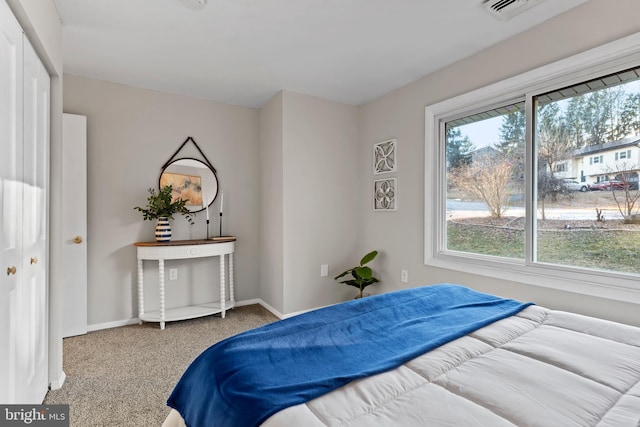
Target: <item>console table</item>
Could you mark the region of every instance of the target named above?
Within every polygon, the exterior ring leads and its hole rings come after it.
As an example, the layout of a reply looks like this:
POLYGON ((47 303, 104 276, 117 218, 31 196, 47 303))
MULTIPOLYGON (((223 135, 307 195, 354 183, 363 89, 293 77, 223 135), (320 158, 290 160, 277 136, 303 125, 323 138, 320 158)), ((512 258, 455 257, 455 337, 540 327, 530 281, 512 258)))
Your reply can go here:
POLYGON ((143 321, 160 323, 160 329, 164 330, 165 322, 189 319, 219 313, 224 319, 226 310, 234 307, 234 287, 233 260, 236 237, 223 237, 212 240, 182 240, 166 242, 138 242, 134 243, 137 248, 138 290, 138 307, 140 323, 143 321), (219 256, 220 272, 220 302, 215 302, 169 309, 165 309, 165 285, 164 260, 189 259, 219 256), (143 260, 157 260, 159 277, 158 283, 160 304, 159 311, 145 312, 144 303, 144 285, 143 260), (225 259, 228 255, 229 263, 229 301, 225 297, 226 288, 225 259))

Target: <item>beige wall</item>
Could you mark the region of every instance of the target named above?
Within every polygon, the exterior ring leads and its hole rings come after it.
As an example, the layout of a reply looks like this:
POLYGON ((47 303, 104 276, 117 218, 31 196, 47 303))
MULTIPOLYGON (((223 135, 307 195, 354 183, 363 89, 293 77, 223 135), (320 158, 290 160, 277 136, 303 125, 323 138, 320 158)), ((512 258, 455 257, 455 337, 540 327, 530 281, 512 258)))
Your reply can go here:
POLYGON ((359 195, 358 171, 361 166, 361 156, 358 152, 359 130, 358 108, 318 98, 285 91, 277 95, 260 111, 261 219, 261 298, 281 314, 286 315, 342 301, 351 297, 346 286, 339 286, 332 278, 345 263, 353 262, 357 245, 357 210, 359 195), (321 264, 329 264, 329 276, 320 277, 321 264))
MULTIPOLYGON (((640 31, 640 2, 633 0, 593 0, 545 23, 469 58, 432 74, 363 106, 362 111, 362 152, 369 152, 372 144, 392 136, 398 138, 398 188, 399 210, 394 213, 373 213, 365 200, 360 209, 360 244, 362 251, 377 247, 382 250, 380 273, 383 284, 371 288, 379 292, 405 287, 442 282, 462 283, 484 291, 525 300, 532 300, 542 305, 640 325, 637 305, 575 294, 512 282, 424 266, 424 209, 424 110, 426 106, 507 78, 633 33, 640 31), (400 269, 409 270, 409 285, 400 284, 400 269)), ((368 184, 374 179, 370 168, 365 166, 361 171, 361 178, 368 184)), ((365 193, 366 185, 360 189, 365 193)))
POLYGON ((358 208, 362 195, 358 170, 362 167, 363 153, 359 152, 359 111, 356 107, 290 92, 284 92, 283 107, 283 124, 284 250, 284 313, 288 314, 343 301, 353 297, 355 289, 344 285, 339 285, 333 280, 334 276, 358 261, 362 257, 357 253, 358 231, 358 208), (329 265, 329 277, 320 277, 321 263, 329 265))
MULTIPOLYGON (((155 222, 142 220, 142 214, 133 210, 133 206, 146 206, 147 188, 157 188, 161 167, 174 153, 188 136, 193 137, 217 171, 220 188, 224 193, 224 233, 238 236, 235 261, 236 300, 255 298, 259 295, 258 262, 259 258, 258 111, 250 108, 238 107, 69 75, 65 75, 64 112, 87 115, 88 133, 87 152, 88 182, 88 322, 90 326, 131 319, 137 317, 137 274, 134 241, 153 241, 155 222)), ((168 306, 216 300, 218 295, 209 277, 218 277, 217 263, 208 258, 192 261, 167 261, 165 268, 178 268, 178 281, 167 281, 166 293, 168 306)), ((192 227, 181 215, 172 221, 173 239, 198 239, 206 236, 205 214, 199 213, 192 227)), ((157 305, 157 263, 145 262, 146 299, 151 310, 157 305)), ((211 210, 211 235, 218 233, 219 196, 211 210)), ((179 155, 201 158, 190 142, 179 155)))
MULTIPOLYGON (((336 284, 331 276, 357 259, 357 222, 358 174, 361 157, 358 153, 358 108, 294 93, 281 93, 261 110, 231 106, 75 76, 65 75, 64 112, 87 115, 88 131, 88 319, 90 327, 99 327, 136 318, 137 309, 135 241, 152 240, 154 223, 144 221, 133 206, 144 206, 148 187, 156 187, 161 165, 170 157, 187 136, 193 136, 216 168, 225 199, 225 232, 238 236, 236 259, 236 300, 260 298, 283 315, 341 301, 350 297, 349 290, 336 284), (320 264, 330 264, 330 277, 320 277, 320 264)), ((167 282, 167 304, 180 305, 191 303, 195 297, 202 301, 216 299, 217 294, 206 277, 218 275, 217 266, 205 260, 190 261, 167 261, 166 268, 178 267, 179 280, 167 282)), ((204 217, 201 213, 192 227, 180 216, 172 224, 174 239, 202 238, 205 232, 204 217)), ((145 266, 145 299, 148 309, 157 308, 157 264, 147 262, 145 266)), ((212 231, 217 232, 217 215, 212 215, 212 231)), ((211 211, 218 213, 218 200, 211 211)))
POLYGON ((259 133, 260 145, 259 149, 260 175, 260 251, 259 255, 260 269, 260 298, 279 313, 284 313, 284 286, 283 265, 284 261, 283 236, 283 199, 284 195, 283 174, 283 95, 281 92, 259 111, 259 133))

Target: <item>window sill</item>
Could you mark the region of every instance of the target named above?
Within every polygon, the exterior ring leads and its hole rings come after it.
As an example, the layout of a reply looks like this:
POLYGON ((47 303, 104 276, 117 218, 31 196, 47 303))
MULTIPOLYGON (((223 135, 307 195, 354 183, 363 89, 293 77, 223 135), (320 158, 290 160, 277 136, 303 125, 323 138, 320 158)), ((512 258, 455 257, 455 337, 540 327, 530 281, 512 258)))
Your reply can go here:
POLYGON ((425 265, 519 283, 614 300, 640 304, 640 289, 637 278, 603 272, 595 270, 589 271, 571 271, 567 267, 550 265, 528 265, 515 261, 511 262, 485 259, 480 257, 476 258, 446 254, 442 254, 425 260, 425 265))

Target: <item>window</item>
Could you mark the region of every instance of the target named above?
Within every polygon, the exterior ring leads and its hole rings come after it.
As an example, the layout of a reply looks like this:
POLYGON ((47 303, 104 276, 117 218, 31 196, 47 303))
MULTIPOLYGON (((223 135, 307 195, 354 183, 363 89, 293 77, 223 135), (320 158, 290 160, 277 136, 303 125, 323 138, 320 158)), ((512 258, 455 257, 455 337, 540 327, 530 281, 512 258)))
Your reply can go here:
POLYGON ((564 172, 568 171, 568 166, 567 162, 561 162, 554 165, 554 168, 553 168, 555 172, 564 172))
POLYGON ((631 156, 631 150, 626 150, 628 151, 616 152, 615 155, 615 159, 616 161, 625 159, 629 159, 631 156))
POLYGON ((602 292, 598 287, 605 285, 627 295, 626 289, 638 289, 637 281, 640 274, 640 225, 625 225, 624 219, 637 212, 640 205, 637 178, 640 167, 629 162, 640 148, 640 34, 620 41, 627 48, 623 59, 611 59, 611 46, 607 47, 607 63, 600 62, 605 50, 594 49, 591 54, 563 61, 426 108, 426 131, 427 179, 436 185, 425 185, 427 204, 425 220, 425 262, 431 265, 594 294, 602 292), (591 70, 576 80, 576 70, 591 70), (616 180, 599 181, 606 176, 615 176, 616 180), (633 45, 634 55, 627 55, 633 45))
POLYGON ((489 110, 485 110, 481 113, 445 121, 446 147, 446 174, 447 184, 446 207, 448 214, 446 225, 446 246, 447 250, 522 259, 524 255, 523 210, 525 175, 525 125, 524 102, 518 101, 489 110), (512 224, 505 228, 507 222, 512 224))
POLYGON ((609 177, 629 173, 639 167, 623 162, 614 163, 610 159, 627 159, 628 150, 619 152, 619 146, 640 138, 640 83, 640 67, 584 81, 532 97, 533 112, 533 145, 537 167, 532 181, 537 183, 532 193, 537 195, 534 239, 536 243, 531 261, 577 268, 622 273, 640 274, 640 247, 635 243, 640 236, 640 226, 625 224, 625 219, 638 212, 634 204, 640 197, 638 190, 623 187, 623 182, 609 177), (596 181, 601 181, 601 185, 591 187, 591 192, 563 193, 552 185, 558 178, 545 167, 563 159, 577 160, 584 152, 595 150, 604 153, 592 157, 595 168, 586 172, 596 181), (605 172, 604 181, 597 174, 605 172), (544 186, 548 180, 552 186, 544 186))

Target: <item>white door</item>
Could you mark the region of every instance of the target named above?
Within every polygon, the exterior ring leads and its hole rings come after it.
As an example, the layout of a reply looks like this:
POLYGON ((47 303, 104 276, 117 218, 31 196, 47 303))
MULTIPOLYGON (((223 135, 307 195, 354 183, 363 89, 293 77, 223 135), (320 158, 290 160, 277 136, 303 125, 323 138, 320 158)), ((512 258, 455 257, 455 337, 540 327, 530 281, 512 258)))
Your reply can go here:
POLYGON ((17 290, 22 272, 22 135, 22 31, 5 1, 0 1, 0 185, 0 403, 14 403, 16 398, 16 343, 20 333, 18 324, 17 290))
POLYGON ((86 137, 87 131, 86 117, 81 115, 63 114, 62 185, 63 229, 64 243, 62 257, 62 268, 64 276, 64 290, 63 337, 78 335, 87 333, 87 246, 86 242, 87 226, 87 213, 86 137))
POLYGON ((23 154, 24 158, 23 181, 23 249, 22 266, 23 276, 17 292, 17 304, 20 310, 18 325, 20 336, 17 347, 17 370, 22 377, 17 385, 17 403, 41 403, 47 391, 48 383, 48 307, 47 300, 48 229, 47 225, 48 211, 49 120, 49 107, 50 79, 44 67, 26 37, 23 45, 24 65, 24 119, 23 154))

